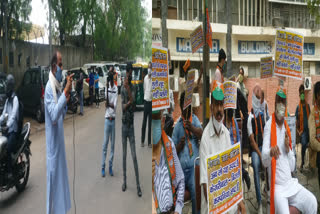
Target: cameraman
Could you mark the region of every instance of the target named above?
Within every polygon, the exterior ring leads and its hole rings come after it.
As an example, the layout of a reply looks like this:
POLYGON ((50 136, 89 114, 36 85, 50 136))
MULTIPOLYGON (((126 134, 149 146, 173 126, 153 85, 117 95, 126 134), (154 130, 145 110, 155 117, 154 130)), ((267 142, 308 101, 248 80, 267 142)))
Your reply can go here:
POLYGON ((64 117, 67 111, 67 103, 70 98, 70 93, 72 86, 72 74, 66 77, 67 82, 63 91, 61 86, 62 76, 62 71, 59 65, 62 60, 61 52, 56 52, 53 56, 51 62, 51 70, 49 74, 49 79, 46 85, 44 102, 45 110, 45 124, 47 163, 47 201, 46 214, 65 214, 70 210, 71 206, 68 177, 68 172, 66 158, 64 138, 64 130, 63 123, 64 117))
POLYGON ((110 69, 107 80, 107 85, 105 93, 106 99, 106 104, 105 102, 106 110, 105 117, 104 138, 103 148, 102 159, 102 172, 101 170, 102 177, 105 177, 105 163, 109 138, 111 138, 111 150, 109 160, 109 173, 112 177, 113 175, 112 167, 113 163, 114 152, 115 134, 115 126, 116 108, 118 95, 117 91, 118 91, 117 87, 114 83, 112 70, 110 69))
POLYGON ((15 82, 13 75, 9 74, 7 77, 7 84, 6 93, 7 97, 4 108, 2 114, 0 118, 0 123, 2 124, 3 123, 5 118, 5 114, 8 114, 8 119, 4 125, 6 126, 5 130, 3 130, 3 134, 7 137, 8 141, 7 147, 7 151, 8 157, 7 155, 8 178, 12 178, 11 154, 15 151, 14 150, 16 144, 16 140, 18 128, 18 119, 19 103, 18 98, 14 92, 14 88, 15 82))

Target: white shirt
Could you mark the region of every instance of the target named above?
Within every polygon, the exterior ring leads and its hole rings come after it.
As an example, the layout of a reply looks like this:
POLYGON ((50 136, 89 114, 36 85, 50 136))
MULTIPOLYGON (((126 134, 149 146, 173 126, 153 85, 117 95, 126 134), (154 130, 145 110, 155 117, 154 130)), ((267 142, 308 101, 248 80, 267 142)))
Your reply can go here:
POLYGON ((254 117, 252 113, 250 111, 247 122, 247 128, 248 136, 249 138, 252 133, 253 135, 252 124, 252 120, 254 117))
MULTIPOLYGON (((207 175, 206 158, 210 155, 220 152, 224 151, 232 147, 230 139, 230 134, 227 128, 226 128, 223 124, 221 130, 219 138, 214 131, 212 118, 211 117, 209 122, 205 128, 201 139, 199 154, 200 154, 200 184, 208 184, 207 175)), ((203 186, 201 186, 201 214, 208 214, 208 205, 204 195, 203 188, 203 186)), ((230 213, 235 213, 237 210, 237 206, 229 212, 230 213)))
POLYGON ((222 80, 222 78, 221 71, 217 68, 215 73, 214 80, 217 80, 218 82, 223 83, 222 80))
MULTIPOLYGON (((114 105, 114 108, 109 107, 107 108, 106 109, 105 118, 106 118, 110 117, 115 118, 116 114, 116 109, 118 94, 118 89, 116 85, 114 83, 114 85, 112 88, 110 84, 109 86, 108 93, 108 97, 109 103, 114 105)), ((105 97, 107 100, 107 89, 105 89, 105 97)))
MULTIPOLYGON (((281 128, 276 124, 277 145, 280 150, 280 155, 276 162, 276 170, 275 191, 279 191, 282 192, 283 196, 289 197, 296 194, 302 187, 298 182, 297 178, 292 178, 291 173, 295 167, 295 158, 294 153, 291 149, 287 154, 285 146, 285 137, 286 129, 283 123, 281 128)), ((269 181, 269 185, 271 180, 271 159, 270 155, 271 135, 271 129, 272 115, 265 126, 263 142, 262 153, 262 162, 264 166, 268 168, 269 181)))
POLYGON ((152 101, 152 79, 148 76, 150 75, 146 75, 144 78, 144 100, 148 101, 152 101))

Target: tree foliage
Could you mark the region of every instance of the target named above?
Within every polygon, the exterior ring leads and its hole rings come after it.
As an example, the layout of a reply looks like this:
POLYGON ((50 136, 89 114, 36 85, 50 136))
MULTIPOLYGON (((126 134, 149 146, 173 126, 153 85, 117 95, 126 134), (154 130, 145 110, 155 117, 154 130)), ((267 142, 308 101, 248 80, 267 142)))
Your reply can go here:
POLYGON ((315 17, 316 21, 316 23, 320 23, 320 0, 307 0, 307 6, 311 15, 315 17))
POLYGON ((25 39, 21 37, 23 31, 28 32, 30 32, 31 28, 31 24, 28 24, 27 22, 32 9, 31 4, 31 0, 1 0, 0 3, 0 32, 4 32, 4 19, 6 19, 7 25, 8 38, 11 39, 13 38, 18 39, 25 39), (6 17, 5 14, 5 8, 6 10, 6 17))

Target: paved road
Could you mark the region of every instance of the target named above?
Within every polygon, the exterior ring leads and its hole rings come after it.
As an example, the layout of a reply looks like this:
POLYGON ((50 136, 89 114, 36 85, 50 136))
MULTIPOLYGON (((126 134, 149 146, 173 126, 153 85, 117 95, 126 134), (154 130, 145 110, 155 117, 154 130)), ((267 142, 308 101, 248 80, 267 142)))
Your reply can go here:
MULTIPOLYGON (((101 161, 104 123, 104 107, 97 109, 93 107, 85 108, 85 115, 81 117, 77 115, 75 118, 76 173, 75 196, 77 214, 98 213, 151 213, 151 149, 147 147, 140 148, 141 131, 143 112, 135 112, 135 126, 136 146, 140 177, 140 181, 143 195, 140 199, 137 194, 135 178, 130 148, 128 145, 127 158, 127 190, 124 194, 121 189, 122 185, 122 165, 121 120, 122 110, 119 104, 117 109, 116 132, 115 154, 114 163, 114 177, 110 177, 108 173, 105 178, 101 178, 101 161)), ((46 153, 44 124, 39 125, 36 121, 31 120, 32 126, 37 127, 32 129, 31 139, 32 143, 31 171, 28 184, 24 192, 19 195, 14 188, 4 193, 0 193, 0 214, 23 214, 27 213, 40 214, 45 213, 46 205, 46 153)), ((71 198, 73 200, 73 176, 74 170, 73 163, 73 120, 72 116, 68 115, 64 124, 67 157, 71 198)), ((69 213, 75 213, 73 201, 72 202, 72 208, 69 213)), ((108 150, 110 153, 110 144, 108 150)))

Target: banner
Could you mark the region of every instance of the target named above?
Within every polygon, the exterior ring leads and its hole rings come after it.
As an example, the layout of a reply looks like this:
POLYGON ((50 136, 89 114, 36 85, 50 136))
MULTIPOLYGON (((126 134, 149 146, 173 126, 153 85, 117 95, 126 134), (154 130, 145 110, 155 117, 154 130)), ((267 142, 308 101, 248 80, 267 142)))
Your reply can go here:
POLYGON ((231 81, 226 81, 223 83, 224 91, 224 109, 236 109, 237 101, 237 84, 235 82, 231 81))
POLYGON ((304 38, 303 35, 286 30, 282 30, 278 29, 276 33, 276 38, 275 43, 276 45, 275 56, 274 75, 293 78, 297 79, 302 80, 303 76, 303 66, 302 62, 304 38))
POLYGON ((260 77, 261 79, 268 78, 272 77, 272 72, 273 62, 272 57, 262 57, 260 60, 260 70, 261 74, 260 77))
POLYGON ((168 69, 168 52, 166 48, 152 46, 152 75, 151 73, 152 81, 152 109, 153 111, 158 110, 165 109, 170 107, 169 98, 169 90, 168 69))
POLYGON ((195 69, 192 69, 188 71, 188 73, 186 85, 186 89, 184 103, 183 110, 185 110, 190 104, 191 106, 192 100, 194 86, 195 76, 195 69))
POLYGON ((190 35, 192 49, 192 53, 194 53, 200 48, 204 45, 203 36, 203 32, 202 27, 201 25, 197 27, 190 35))
POLYGON ((228 211, 235 206, 241 201, 243 197, 242 184, 242 173, 241 160, 240 141, 233 146, 229 149, 223 152, 211 156, 206 159, 207 167, 207 173, 208 183, 207 188, 208 210, 210 214, 220 213, 224 213, 228 211))
POLYGON ((285 117, 285 119, 287 122, 290 129, 291 135, 292 144, 292 148, 294 149, 296 144, 296 118, 295 116, 291 116, 289 117, 285 117))

